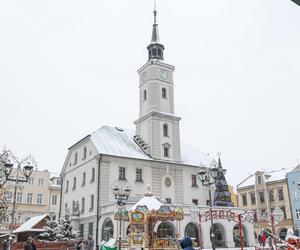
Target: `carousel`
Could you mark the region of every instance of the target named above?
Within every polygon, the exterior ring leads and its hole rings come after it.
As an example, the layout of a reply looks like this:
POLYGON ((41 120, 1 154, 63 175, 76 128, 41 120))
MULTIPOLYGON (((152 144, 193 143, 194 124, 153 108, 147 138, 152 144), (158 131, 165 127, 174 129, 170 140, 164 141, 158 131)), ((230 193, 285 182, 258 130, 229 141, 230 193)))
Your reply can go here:
POLYGON ((115 215, 115 220, 120 221, 128 221, 130 224, 128 232, 128 238, 127 242, 122 241, 122 247, 132 249, 130 248, 157 249, 178 249, 178 239, 180 228, 180 221, 184 218, 183 208, 180 207, 173 209, 168 205, 162 203, 155 198, 152 193, 147 192, 141 200, 128 210, 123 207, 119 208, 115 215), (156 225, 161 222, 173 222, 176 226, 176 233, 172 234, 168 228, 160 228, 156 225))

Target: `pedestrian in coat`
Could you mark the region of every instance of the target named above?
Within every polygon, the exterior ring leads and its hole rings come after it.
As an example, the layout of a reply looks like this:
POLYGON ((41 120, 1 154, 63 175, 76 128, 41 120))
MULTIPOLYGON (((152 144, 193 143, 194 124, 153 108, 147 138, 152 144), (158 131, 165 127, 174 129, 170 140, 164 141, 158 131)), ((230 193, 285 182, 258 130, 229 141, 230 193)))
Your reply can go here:
POLYGON ((88 236, 88 250, 94 250, 94 241, 91 236, 88 236))
POLYGON ((24 250, 33 250, 32 247, 31 243, 32 245, 32 237, 28 237, 26 241, 24 243, 24 250))
POLYGON ((193 245, 192 240, 191 238, 187 237, 183 238, 180 242, 180 247, 181 245, 182 249, 187 250, 195 250, 192 245, 193 245))
POLYGON ((79 238, 79 241, 76 246, 76 250, 84 250, 84 246, 82 238, 79 238))

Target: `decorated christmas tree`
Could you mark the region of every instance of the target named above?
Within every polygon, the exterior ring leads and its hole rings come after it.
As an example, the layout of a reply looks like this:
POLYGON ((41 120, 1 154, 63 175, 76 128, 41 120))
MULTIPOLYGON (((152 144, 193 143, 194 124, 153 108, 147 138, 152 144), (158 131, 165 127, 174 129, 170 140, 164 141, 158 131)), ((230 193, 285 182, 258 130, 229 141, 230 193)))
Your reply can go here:
POLYGON ((214 198, 213 205, 216 206, 233 207, 234 205, 231 199, 231 194, 229 191, 229 190, 225 176, 225 172, 222 167, 220 156, 220 154, 219 153, 218 166, 219 169, 220 171, 221 169, 219 178, 217 179, 215 183, 216 189, 214 193, 214 198))
POLYGON ((50 214, 49 217, 50 218, 46 220, 46 225, 44 228, 46 231, 42 233, 39 235, 39 239, 45 240, 48 241, 54 241, 60 239, 60 234, 59 230, 58 223, 54 218, 54 216, 50 214))
POLYGON ((58 234, 59 239, 66 241, 72 240, 75 238, 75 234, 73 232, 73 228, 71 224, 71 215, 70 210, 66 210, 66 211, 63 217, 60 221, 59 230, 59 236, 58 234))

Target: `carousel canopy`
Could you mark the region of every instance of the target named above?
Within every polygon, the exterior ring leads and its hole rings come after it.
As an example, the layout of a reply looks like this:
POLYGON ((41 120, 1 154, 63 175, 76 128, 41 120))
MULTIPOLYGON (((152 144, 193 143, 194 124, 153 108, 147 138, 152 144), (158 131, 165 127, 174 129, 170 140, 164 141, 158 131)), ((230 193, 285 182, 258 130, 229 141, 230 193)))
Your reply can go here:
POLYGON ((163 204, 154 197, 152 196, 146 196, 146 195, 132 207, 129 209, 132 211, 137 210, 135 209, 139 206, 147 206, 148 210, 158 210, 163 204))

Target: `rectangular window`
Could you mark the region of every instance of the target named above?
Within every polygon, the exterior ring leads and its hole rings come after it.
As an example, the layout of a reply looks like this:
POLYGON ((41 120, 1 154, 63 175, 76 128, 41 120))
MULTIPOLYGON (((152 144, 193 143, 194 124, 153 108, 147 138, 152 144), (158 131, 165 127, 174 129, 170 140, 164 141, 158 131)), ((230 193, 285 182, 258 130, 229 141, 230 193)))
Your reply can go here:
POLYGON ((82 179, 82 186, 84 186, 86 181, 86 173, 84 171, 82 179))
POLYGON ((195 174, 192 174, 191 177, 192 185, 193 187, 197 187, 198 186, 197 183, 197 178, 195 174))
POLYGON ((65 192, 68 192, 69 186, 69 180, 67 180, 66 183, 66 187, 65 192))
POLYGON ((296 219, 299 220, 300 220, 300 209, 296 209, 296 219))
POLYGON ((44 186, 44 179, 43 178, 39 178, 38 183, 39 186, 44 186))
POLYGON ((88 223, 88 235, 92 237, 93 235, 93 222, 89 222, 91 223, 88 223))
POLYGON ((57 195, 52 195, 52 205, 57 205, 57 195))
POLYGON ((85 198, 82 198, 81 207, 81 213, 84 213, 85 207, 85 198))
POLYGON ((34 178, 33 177, 29 177, 28 180, 28 184, 33 185, 34 183, 34 178))
POLYGON ((293 191, 293 200, 297 201, 299 198, 299 196, 298 191, 293 191))
POLYGON ((260 203, 265 203, 265 198, 264 193, 262 190, 260 193, 259 191, 260 203))
POLYGON ((91 181, 89 182, 94 182, 95 180, 95 168, 92 168, 91 179, 91 181))
POLYGON ((75 152, 74 157, 74 165, 76 165, 78 160, 78 154, 79 153, 75 152))
POLYGON ((251 193, 250 195, 251 199, 251 204, 254 205, 256 204, 256 200, 255 193, 251 193))
POLYGON ((261 184, 261 176, 258 176, 257 179, 257 183, 260 184, 261 184))
POLYGON ((169 147, 164 147, 164 157, 169 157, 169 147))
POLYGON ((119 167, 119 180, 126 180, 125 172, 125 168, 123 167, 119 167))
POLYGON ((37 204, 42 204, 42 194, 38 193, 40 194, 37 194, 37 204))
POLYGON ((27 193, 27 203, 32 203, 32 201, 33 193, 27 193))
POLYGON ((284 201, 284 199, 283 188, 279 188, 278 191, 278 197, 279 201, 284 201))
POLYGON ((88 210, 92 211, 94 208, 94 196, 92 193, 90 200, 91 198, 90 203, 90 209, 88 210))
POLYGON ((242 200, 243 206, 247 206, 247 198, 246 194, 243 194, 242 196, 242 200))
POLYGON ((195 205, 198 205, 198 199, 192 199, 192 203, 195 205))
POLYGON ((142 182, 142 169, 136 169, 136 181, 141 182, 142 182))
POLYGON ((17 192, 16 202, 21 203, 22 203, 22 192, 17 192))
POLYGON ((269 202, 274 202, 274 192, 275 191, 271 190, 269 192, 269 202))
POLYGON ((82 238, 84 234, 84 224, 79 224, 79 237, 81 237, 82 238))
POLYGON ((170 204, 171 202, 171 198, 167 198, 165 199, 167 204, 170 204))
POLYGON ((73 186, 72 190, 75 190, 76 188, 76 177, 73 177, 73 186))
POLYGON ((286 211, 285 207, 280 207, 280 208, 282 211, 284 215, 284 219, 287 219, 286 211))
POLYGON ((85 160, 87 156, 87 149, 88 148, 84 147, 83 152, 83 160, 85 160))

